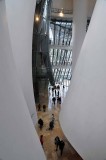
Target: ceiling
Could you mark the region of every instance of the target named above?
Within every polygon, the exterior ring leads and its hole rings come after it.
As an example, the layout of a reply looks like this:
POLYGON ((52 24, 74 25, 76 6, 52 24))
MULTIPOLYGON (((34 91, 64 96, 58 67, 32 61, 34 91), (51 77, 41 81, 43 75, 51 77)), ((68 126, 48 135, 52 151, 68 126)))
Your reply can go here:
MULTIPOLYGON (((75 0, 53 0, 52 7, 53 8, 60 9, 60 11, 63 7, 64 10, 70 10, 72 14, 73 11, 73 1, 75 0)), ((91 17, 94 7, 95 6, 96 0, 87 0, 87 13, 88 17, 91 17)), ((56 17, 60 16, 57 14, 52 12, 52 16, 56 17)), ((72 17, 72 15, 73 14, 68 15, 68 14, 64 16, 66 17, 72 17)))

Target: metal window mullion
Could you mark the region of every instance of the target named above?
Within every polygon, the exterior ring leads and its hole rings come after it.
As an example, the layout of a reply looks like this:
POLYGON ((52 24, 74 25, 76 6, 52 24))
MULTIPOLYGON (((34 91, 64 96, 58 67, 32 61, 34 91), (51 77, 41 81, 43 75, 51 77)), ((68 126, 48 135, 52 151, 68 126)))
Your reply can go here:
POLYGON ((56 77, 55 75, 55 81, 57 78, 58 69, 57 67, 56 77))
POLYGON ((62 43, 63 43, 66 31, 67 22, 65 25, 63 36, 63 40, 62 43))
POLYGON ((64 62, 67 51, 66 49, 64 52, 64 56, 62 61, 63 66, 64 65, 63 61, 64 62))
POLYGON ((71 50, 68 58, 68 62, 70 59, 71 55, 72 51, 71 50))
POLYGON ((56 31, 56 25, 54 23, 54 43, 55 45, 55 41, 56 31))
MULTIPOLYGON (((58 44, 59 46, 60 42, 61 30, 61 26, 60 25, 59 31, 58 44)), ((56 64, 57 66, 57 61, 58 57, 59 49, 57 51, 56 64)))
POLYGON ((60 70, 60 68, 58 68, 58 73, 57 74, 56 81, 58 81, 58 77, 60 70))
POLYGON ((61 26, 60 24, 59 34, 58 45, 60 44, 60 40, 61 32, 61 26))
POLYGON ((61 62, 63 51, 65 51, 61 49, 60 60, 59 58, 59 63, 61 66, 61 62))
POLYGON ((67 50, 65 54, 64 60, 65 62, 65 66, 66 64, 67 56, 68 50, 67 50))
POLYGON ((62 78, 61 77, 62 69, 60 69, 60 71, 58 79, 62 78))
POLYGON ((61 70, 61 68, 59 68, 59 73, 57 79, 58 82, 60 76, 61 70))
POLYGON ((54 78, 56 81, 56 74, 55 74, 57 69, 55 69, 54 72, 54 78))
POLYGON ((64 74, 62 79, 62 83, 63 82, 66 69, 65 68, 64 74))
POLYGON ((71 69, 69 69, 67 74, 67 78, 65 79, 68 79, 68 75, 71 69))
POLYGON ((53 62, 54 58, 54 53, 55 55, 54 50, 53 48, 53 52, 52 61, 52 66, 53 64, 54 60, 53 62))

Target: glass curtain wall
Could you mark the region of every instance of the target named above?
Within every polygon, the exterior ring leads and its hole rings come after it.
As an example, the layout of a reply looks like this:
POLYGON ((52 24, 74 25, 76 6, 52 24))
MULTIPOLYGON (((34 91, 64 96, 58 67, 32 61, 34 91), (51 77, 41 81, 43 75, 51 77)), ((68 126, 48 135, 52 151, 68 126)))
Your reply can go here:
MULTIPOLYGON (((49 31, 50 47, 49 54, 52 67, 52 69, 54 77, 56 83, 62 84, 68 86, 69 86, 72 75, 72 51, 71 47, 72 31, 72 21, 66 21, 66 22, 59 20, 51 20, 49 31)), ((87 32, 88 28, 90 22, 90 18, 88 18, 87 23, 86 30, 87 32)))
POLYGON ((49 50, 50 59, 52 66, 52 68, 54 76, 55 82, 61 84, 68 86, 69 86, 72 75, 71 69, 72 63, 72 53, 71 46, 72 30, 72 21, 68 22, 65 22, 52 20, 50 24, 50 28, 49 32, 50 38, 50 52, 49 50), (70 46, 70 51, 69 49, 70 46))

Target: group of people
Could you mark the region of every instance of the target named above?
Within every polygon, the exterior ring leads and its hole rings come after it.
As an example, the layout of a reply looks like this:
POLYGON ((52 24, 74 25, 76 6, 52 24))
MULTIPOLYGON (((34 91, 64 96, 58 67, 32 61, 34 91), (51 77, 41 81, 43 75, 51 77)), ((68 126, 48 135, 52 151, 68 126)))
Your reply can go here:
MULTIPOLYGON (((56 102, 56 98, 57 100, 57 102, 61 104, 61 97, 59 96, 60 94, 60 86, 58 85, 59 86, 55 86, 51 88, 49 88, 49 90, 52 89, 52 99, 54 106, 56 102), (55 93, 55 97, 54 95, 55 93)), ((54 143, 56 147, 56 151, 58 151, 58 147, 59 148, 61 156, 62 156, 63 152, 63 151, 65 144, 63 140, 60 140, 60 139, 57 135, 54 140, 54 143)), ((49 128, 48 126, 47 130, 53 130, 54 126, 55 118, 53 113, 52 115, 49 123, 49 128)), ((44 125, 44 122, 42 118, 41 117, 38 121, 39 128, 42 129, 44 125)), ((46 105, 41 106, 39 103, 38 107, 38 111, 41 111, 43 108, 44 113, 46 110, 46 105)), ((40 136, 40 141, 43 148, 44 139, 42 133, 40 136)))
MULTIPOLYGON (((65 146, 65 142, 62 140, 60 140, 60 139, 57 135, 54 140, 54 143, 56 147, 55 151, 56 150, 57 152, 59 147, 60 153, 61 157, 62 156, 64 147, 65 146)), ((44 139, 43 141, 43 135, 40 135, 40 141, 43 148, 44 139)))
MULTIPOLYGON (((54 115, 53 113, 51 119, 49 123, 49 128, 46 130, 53 130, 54 126, 54 122, 55 118, 54 119, 54 115)), ((40 118, 38 121, 39 128, 42 129, 44 124, 43 120, 40 118)))
POLYGON ((57 98, 57 102, 60 104, 61 104, 61 100, 60 91, 60 86, 59 85, 57 86, 52 87, 52 99, 54 106, 56 102, 56 100, 57 98), (55 93, 55 97, 54 95, 55 93))
MULTIPOLYGON (((60 105, 61 103, 61 97, 57 96, 57 101, 60 105)), ((53 97, 52 99, 54 106, 56 102, 56 97, 53 97)))
MULTIPOLYGON (((60 153, 61 157, 62 156, 64 147, 65 146, 65 142, 62 140, 60 140, 60 139, 57 135, 54 140, 54 143, 56 147, 55 151, 56 150, 57 152, 59 147, 60 153)), ((43 141, 43 135, 40 135, 40 141, 43 148, 44 139, 43 141)))
POLYGON ((57 135, 54 140, 54 142, 56 146, 56 151, 57 151, 59 147, 61 155, 62 157, 63 151, 65 144, 63 140, 60 140, 60 139, 57 135))
POLYGON ((41 111, 42 108, 45 113, 46 110, 46 105, 41 106, 41 104, 38 104, 38 111, 41 111))
MULTIPOLYGON (((57 135, 54 140, 54 141, 56 148, 56 152, 58 149, 59 148, 61 156, 62 156, 63 151, 65 144, 63 140, 60 140, 60 139, 57 135)), ((51 120, 49 124, 49 128, 46 130, 52 130, 54 127, 54 123, 55 117, 54 119, 54 114, 52 114, 51 120)), ((41 130, 44 124, 43 120, 40 118, 38 121, 38 123, 41 130)), ((40 141, 43 148, 43 141, 44 143, 43 139, 43 135, 40 135, 40 141)))

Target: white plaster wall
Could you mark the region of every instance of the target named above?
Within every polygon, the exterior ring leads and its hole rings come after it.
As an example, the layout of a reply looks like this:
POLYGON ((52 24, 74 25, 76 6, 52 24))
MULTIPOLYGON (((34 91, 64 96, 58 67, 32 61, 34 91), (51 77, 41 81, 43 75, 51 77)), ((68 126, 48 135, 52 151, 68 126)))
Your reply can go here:
POLYGON ((0 159, 3 160, 45 160, 45 156, 41 146, 40 143, 39 139, 32 122, 27 106, 26 102, 24 98, 23 93, 20 86, 19 77, 17 76, 17 72, 14 61, 10 42, 7 20, 6 15, 5 5, 5 1, 1 0, 0 3, 0 159))
POLYGON ((86 0, 88 1, 87 4, 88 2, 87 7, 87 11, 88 9, 87 16, 90 17, 91 17, 94 9, 95 4, 97 0, 86 0))
POLYGON ((32 80, 32 43, 33 25, 34 15, 36 0, 13 0, 6 0, 6 7, 7 17, 9 29, 10 38, 12 47, 13 54, 15 61, 19 77, 22 88, 24 95, 26 101, 29 109, 30 114, 34 123, 34 125, 37 121, 37 116, 35 106, 33 91, 32 80))
POLYGON ((70 142, 82 157, 85 160, 106 160, 106 17, 105 19, 106 11, 106 0, 97 0, 97 3, 93 15, 89 28, 82 47, 74 72, 70 88, 61 110, 60 115, 60 120, 61 126, 66 136, 70 142))

